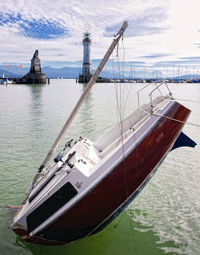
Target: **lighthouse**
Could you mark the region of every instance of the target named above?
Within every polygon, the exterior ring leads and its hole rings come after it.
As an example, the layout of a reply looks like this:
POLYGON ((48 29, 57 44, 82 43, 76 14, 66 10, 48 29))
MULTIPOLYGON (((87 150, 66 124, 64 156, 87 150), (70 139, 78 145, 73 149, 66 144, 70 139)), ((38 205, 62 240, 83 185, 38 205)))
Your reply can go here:
POLYGON ((79 75, 79 77, 78 82, 82 83, 87 82, 89 81, 92 75, 91 58, 91 41, 90 34, 89 32, 85 32, 83 36, 83 59, 82 74, 79 75))
POLYGON ((87 32, 85 34, 84 32, 83 41, 83 63, 82 72, 82 76, 86 78, 90 78, 92 74, 91 61, 91 41, 90 34, 91 33, 87 32))

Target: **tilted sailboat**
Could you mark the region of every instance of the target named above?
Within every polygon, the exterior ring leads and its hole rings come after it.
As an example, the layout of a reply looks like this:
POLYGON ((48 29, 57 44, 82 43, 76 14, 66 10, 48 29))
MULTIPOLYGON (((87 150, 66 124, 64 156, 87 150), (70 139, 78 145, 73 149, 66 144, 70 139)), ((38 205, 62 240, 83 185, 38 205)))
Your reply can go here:
MULTIPOLYGON (((91 235, 101 230, 123 210, 133 199, 147 182, 169 151, 177 147, 185 145, 194 147, 195 143, 185 135, 181 131, 190 113, 189 109, 180 104, 173 99, 170 91, 165 83, 158 85, 150 94, 150 103, 140 107, 134 112, 114 126, 106 133, 94 142, 81 137, 76 141, 69 141, 50 166, 46 166, 53 154, 65 132, 97 78, 102 69, 127 27, 127 21, 122 26, 93 76, 87 86, 52 147, 39 169, 34 179, 27 190, 27 197, 17 211, 10 228, 26 241, 35 243, 56 245, 63 244, 91 235), (153 94, 162 86, 166 86, 168 93, 153 99, 153 94), (70 146, 69 152, 64 151, 70 146)), ((140 90, 137 95, 139 100, 140 90)))

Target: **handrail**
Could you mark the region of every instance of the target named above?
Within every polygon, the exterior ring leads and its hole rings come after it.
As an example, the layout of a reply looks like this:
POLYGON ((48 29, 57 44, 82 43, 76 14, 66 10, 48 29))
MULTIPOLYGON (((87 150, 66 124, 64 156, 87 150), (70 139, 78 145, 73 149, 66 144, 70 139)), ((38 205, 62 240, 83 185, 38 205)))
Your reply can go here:
POLYGON ((159 90, 159 87, 163 85, 164 83, 166 87, 169 92, 169 94, 167 95, 172 96, 172 94, 169 88, 165 82, 161 82, 156 88, 151 91, 149 95, 150 99, 151 108, 153 108, 153 104, 152 95, 158 88, 159 90))
MULTIPOLYGON (((156 88, 151 91, 149 95, 150 96, 151 106, 152 104, 152 93, 157 90, 159 90, 160 93, 163 97, 163 95, 160 89, 158 88, 162 85, 165 84, 166 87, 169 92, 170 97, 172 94, 168 86, 165 82, 161 82, 158 86, 156 83, 154 83, 156 87, 156 88)), ((153 83, 149 83, 143 87, 139 90, 137 91, 138 107, 140 107, 140 92, 146 88, 153 83)))
POLYGON ((146 85, 139 90, 137 92, 138 103, 138 107, 140 107, 139 97, 139 93, 144 89, 150 85, 150 83, 146 85))

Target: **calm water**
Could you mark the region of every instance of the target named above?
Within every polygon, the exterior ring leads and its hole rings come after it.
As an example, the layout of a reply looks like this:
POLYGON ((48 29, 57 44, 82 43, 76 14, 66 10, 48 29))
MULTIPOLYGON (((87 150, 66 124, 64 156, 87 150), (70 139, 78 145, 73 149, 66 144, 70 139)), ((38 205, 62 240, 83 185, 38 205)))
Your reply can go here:
MULTIPOLYGON (((200 157, 200 148, 198 144, 195 149, 187 148, 180 148, 170 153, 152 179, 124 213, 123 213, 112 223, 106 229, 95 235, 65 246, 53 247, 34 245, 22 242, 8 227, 11 219, 5 207, 7 204, 18 205, 25 197, 24 193, 34 174, 47 153, 75 103, 84 89, 83 85, 76 84, 74 80, 51 80, 51 85, 20 85, 0 86, 0 168, 1 172, 0 181, 0 246, 2 255, 27 254, 39 255, 54 254, 60 255, 65 254, 73 255, 78 254, 99 254, 103 255, 124 254, 148 254, 152 255, 163 254, 200 254, 200 173, 199 169, 200 157)), ((117 109, 121 108, 122 114, 127 114, 136 108, 137 104, 136 91, 141 88, 143 84, 118 84, 115 88, 115 84, 96 84, 87 98, 66 137, 65 141, 82 135, 94 140, 110 126, 118 120, 117 109), (116 102, 116 98, 121 95, 125 98, 116 102)), ((175 98, 193 100, 198 102, 180 101, 185 105, 190 108, 192 112, 188 121, 200 124, 200 84, 169 84, 175 98)), ((184 126, 184 132, 200 144, 200 128, 189 125, 184 126)), ((143 94, 140 101, 147 101, 147 97, 143 94)))

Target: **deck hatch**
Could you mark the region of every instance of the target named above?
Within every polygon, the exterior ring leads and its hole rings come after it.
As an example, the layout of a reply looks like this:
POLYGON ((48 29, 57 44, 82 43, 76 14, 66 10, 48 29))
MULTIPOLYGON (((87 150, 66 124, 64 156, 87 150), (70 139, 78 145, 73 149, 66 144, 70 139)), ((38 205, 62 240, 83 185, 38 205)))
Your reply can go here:
POLYGON ((46 220, 58 210, 63 206, 76 195, 78 194, 77 190, 75 189, 71 183, 68 182, 64 185, 56 192, 43 203, 35 210, 30 214, 27 217, 27 223, 28 231, 29 233, 37 227, 46 220))

